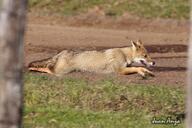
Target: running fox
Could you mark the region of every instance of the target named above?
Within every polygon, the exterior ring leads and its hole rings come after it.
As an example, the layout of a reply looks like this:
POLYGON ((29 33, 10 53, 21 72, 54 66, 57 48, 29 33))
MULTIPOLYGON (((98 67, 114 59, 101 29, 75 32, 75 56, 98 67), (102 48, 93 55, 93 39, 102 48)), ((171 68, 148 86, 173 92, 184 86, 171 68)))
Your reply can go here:
POLYGON ((31 71, 36 71, 43 72, 60 76, 63 74, 69 73, 76 70, 82 71, 86 71, 100 73, 112 73, 114 72, 120 74, 126 75, 130 74, 137 73, 143 77, 146 77, 147 75, 154 76, 152 72, 147 69, 143 67, 131 67, 131 64, 134 62, 142 64, 147 67, 156 65, 155 64, 155 62, 151 60, 151 59, 148 54, 141 41, 136 41, 138 42, 131 41, 132 45, 132 46, 129 47, 117 48, 108 49, 104 51, 85 51, 80 53, 76 53, 72 51, 65 50, 56 55, 51 58, 46 59, 32 62, 29 64, 28 69, 31 71))

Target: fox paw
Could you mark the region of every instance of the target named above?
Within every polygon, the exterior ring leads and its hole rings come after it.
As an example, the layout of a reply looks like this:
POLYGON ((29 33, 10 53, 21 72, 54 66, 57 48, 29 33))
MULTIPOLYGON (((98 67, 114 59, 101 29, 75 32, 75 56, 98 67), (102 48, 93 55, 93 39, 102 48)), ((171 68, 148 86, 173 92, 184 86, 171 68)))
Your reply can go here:
POLYGON ((155 75, 154 74, 150 74, 146 73, 145 75, 141 75, 142 79, 145 80, 149 78, 150 77, 154 77, 155 75))
POLYGON ((144 80, 145 79, 147 79, 150 75, 150 77, 154 77, 155 76, 154 73, 145 68, 139 68, 138 74, 140 74, 144 80))

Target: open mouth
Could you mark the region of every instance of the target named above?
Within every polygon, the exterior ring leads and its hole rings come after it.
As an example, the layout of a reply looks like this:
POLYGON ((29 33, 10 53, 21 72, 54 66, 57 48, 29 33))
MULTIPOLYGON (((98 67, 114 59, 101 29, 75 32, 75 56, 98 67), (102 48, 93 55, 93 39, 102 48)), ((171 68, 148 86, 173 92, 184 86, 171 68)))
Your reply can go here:
POLYGON ((147 64, 142 60, 140 60, 141 64, 144 64, 142 65, 147 66, 147 64))

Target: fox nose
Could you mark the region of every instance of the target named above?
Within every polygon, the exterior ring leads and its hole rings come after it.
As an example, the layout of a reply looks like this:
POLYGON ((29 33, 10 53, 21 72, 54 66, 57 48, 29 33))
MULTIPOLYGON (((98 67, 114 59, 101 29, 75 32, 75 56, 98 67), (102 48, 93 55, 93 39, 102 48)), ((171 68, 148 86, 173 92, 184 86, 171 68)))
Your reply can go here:
POLYGON ((154 60, 152 63, 152 66, 156 65, 155 64, 154 60))

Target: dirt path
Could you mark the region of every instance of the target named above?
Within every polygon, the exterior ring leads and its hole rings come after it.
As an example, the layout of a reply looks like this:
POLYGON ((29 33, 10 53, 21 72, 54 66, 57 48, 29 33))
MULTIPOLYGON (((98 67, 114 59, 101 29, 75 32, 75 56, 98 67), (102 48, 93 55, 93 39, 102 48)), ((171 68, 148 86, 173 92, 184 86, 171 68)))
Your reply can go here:
MULTIPOLYGON (((155 78, 151 78, 147 80, 143 80, 139 77, 135 77, 135 75, 128 76, 124 76, 114 75, 104 76, 105 78, 111 77, 125 82, 136 83, 142 83, 174 85, 184 85, 186 77, 186 67, 187 55, 186 53, 187 49, 188 35, 188 31, 175 32, 174 30, 167 32, 160 32, 138 31, 131 29, 132 30, 103 29, 83 27, 70 27, 63 25, 54 25, 38 23, 29 22, 25 42, 25 67, 30 62, 34 60, 40 59, 52 56, 64 49, 83 50, 91 50, 95 49, 97 50, 115 47, 130 46, 130 40, 134 40, 141 39, 144 43, 151 54, 152 57, 157 63, 156 67, 152 69, 155 72, 156 76, 155 78)), ((103 79, 103 75, 98 75, 91 73, 83 73, 85 75, 81 75, 82 73, 72 73, 65 76, 78 77, 82 77, 90 80, 103 79)))

